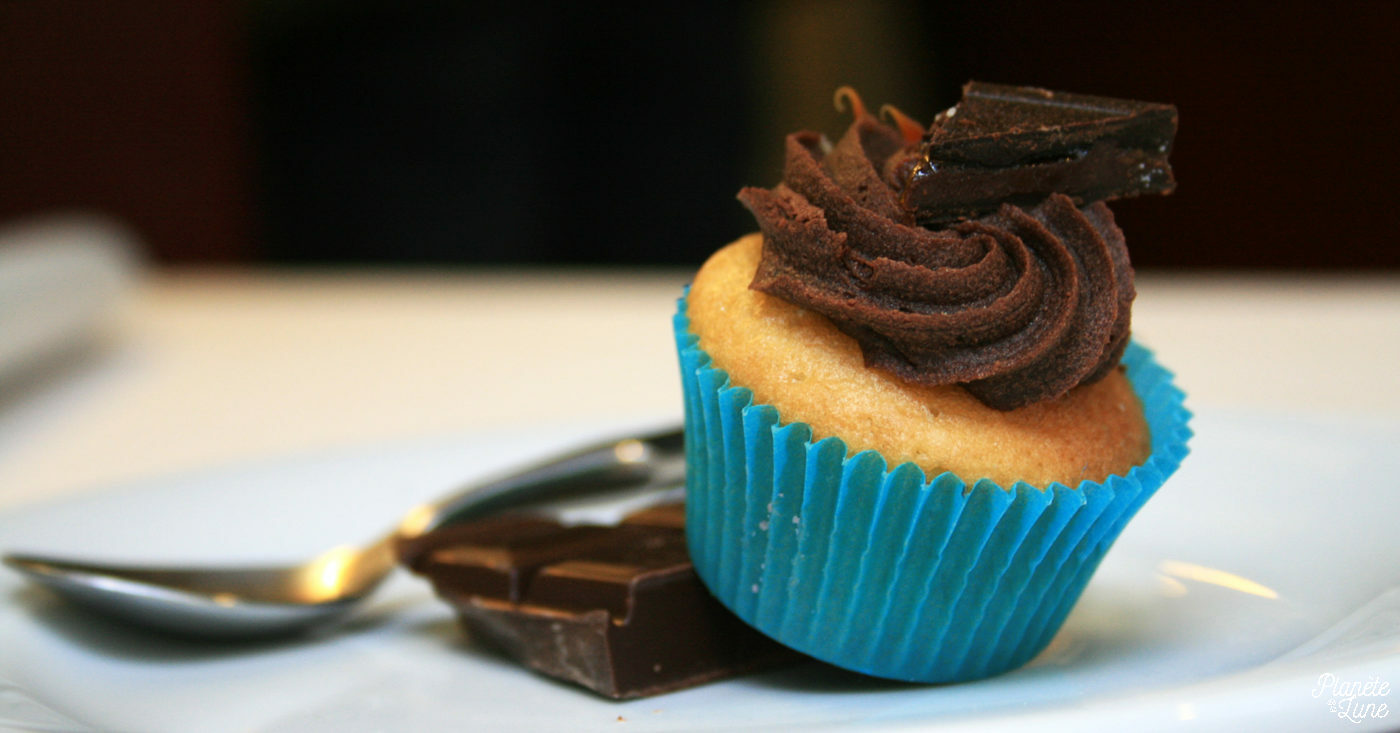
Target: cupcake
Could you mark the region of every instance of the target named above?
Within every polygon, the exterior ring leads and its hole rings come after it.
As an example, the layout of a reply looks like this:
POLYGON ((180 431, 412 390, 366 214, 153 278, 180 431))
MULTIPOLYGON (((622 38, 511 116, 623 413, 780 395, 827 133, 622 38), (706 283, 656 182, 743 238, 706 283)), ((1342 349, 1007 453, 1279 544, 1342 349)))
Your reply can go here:
POLYGON ((696 571, 713 594, 748 624, 789 647, 850 670, 908 681, 951 682, 990 676, 1023 665, 1049 643, 1115 537, 1185 456, 1188 414, 1170 376, 1129 334, 1133 275, 1123 238, 1104 200, 1170 190, 1175 184, 1166 160, 1177 123, 1174 107, 973 82, 958 105, 939 114, 928 129, 886 106, 890 126, 869 114, 849 88, 836 94, 853 108, 855 121, 835 145, 811 131, 788 136, 783 183, 772 189, 744 189, 739 196, 762 230, 721 249, 702 266, 681 302, 674 324, 685 397, 688 473, 687 538, 696 571))

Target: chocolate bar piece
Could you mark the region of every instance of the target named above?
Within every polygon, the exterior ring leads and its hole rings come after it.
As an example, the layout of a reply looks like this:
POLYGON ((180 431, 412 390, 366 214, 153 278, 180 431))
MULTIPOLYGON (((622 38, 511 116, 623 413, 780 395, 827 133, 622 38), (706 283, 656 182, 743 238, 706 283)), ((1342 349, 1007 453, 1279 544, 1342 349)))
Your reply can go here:
POLYGON ((1171 191, 1176 186, 1168 160, 1176 128, 1176 109, 1169 105, 1057 92, 1041 89, 972 82, 965 86, 961 102, 936 116, 920 149, 891 164, 903 205, 925 226, 994 212, 1003 202, 1031 206, 1053 193, 1063 193, 1080 205, 1108 199, 1171 191))
POLYGON ((640 512, 616 526, 564 526, 549 520, 526 517, 497 517, 438 530, 401 548, 401 556, 417 572, 429 578, 440 596, 453 605, 469 633, 541 673, 581 685, 610 698, 622 699, 658 694, 794 660, 799 656, 750 628, 717 602, 700 583, 688 558, 683 528, 684 509, 676 504, 640 512))

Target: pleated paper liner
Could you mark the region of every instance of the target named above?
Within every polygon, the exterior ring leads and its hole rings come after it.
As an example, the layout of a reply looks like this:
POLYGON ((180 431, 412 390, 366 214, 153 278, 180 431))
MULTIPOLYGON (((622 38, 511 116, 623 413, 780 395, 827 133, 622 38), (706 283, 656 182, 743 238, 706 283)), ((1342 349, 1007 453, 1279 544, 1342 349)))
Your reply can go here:
POLYGON ((848 458, 846 445, 835 437, 812 443, 809 425, 783 422, 774 406, 754 404, 750 390, 734 385, 696 344, 682 298, 674 323, 685 397, 688 541, 695 568, 712 593, 742 619, 779 642, 834 665, 876 676, 919 682, 955 682, 994 675, 1024 664, 1049 644, 1101 560, 1128 521, 1182 461, 1190 431, 1182 393, 1144 347, 1131 343, 1122 361, 1144 408, 1152 437, 1152 456, 1125 475, 1071 487, 1055 483, 1044 491, 1020 482, 1008 488, 984 479, 970 486, 951 472, 928 479, 920 468, 908 463, 891 468, 877 451, 864 451, 848 458))

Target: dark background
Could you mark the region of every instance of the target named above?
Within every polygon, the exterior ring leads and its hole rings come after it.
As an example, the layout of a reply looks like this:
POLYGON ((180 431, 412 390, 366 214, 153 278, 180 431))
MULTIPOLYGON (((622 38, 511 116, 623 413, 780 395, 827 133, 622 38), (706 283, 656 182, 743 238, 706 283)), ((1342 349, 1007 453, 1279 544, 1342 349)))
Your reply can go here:
POLYGON ((1174 156, 1179 192, 1114 204, 1139 267, 1398 268, 1400 249, 1393 243, 1400 112, 1400 3, 1231 3, 1015 2, 906 4, 887 2, 622 3, 341 0, 105 0, 0 1, 0 222, 55 210, 95 208, 135 227, 161 262, 394 263, 640 263, 696 265, 708 252, 754 227, 733 196, 741 185, 777 182, 783 133, 803 127, 838 135, 848 121, 830 103, 836 85, 855 84, 871 107, 890 102, 924 122, 955 101, 969 78, 1175 103, 1182 120, 1174 156))

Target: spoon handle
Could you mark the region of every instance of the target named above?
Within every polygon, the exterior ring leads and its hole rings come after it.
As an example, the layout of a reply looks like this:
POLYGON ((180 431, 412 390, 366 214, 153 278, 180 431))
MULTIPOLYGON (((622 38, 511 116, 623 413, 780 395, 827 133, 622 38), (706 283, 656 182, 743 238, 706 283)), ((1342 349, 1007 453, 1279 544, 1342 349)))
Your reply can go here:
POLYGON ((637 486, 670 486, 683 482, 685 470, 684 438, 681 428, 674 427, 646 435, 614 439, 551 458, 501 477, 474 484, 462 491, 411 511, 394 532, 399 540, 411 539, 443 526, 511 507, 558 498, 574 498, 637 486))

